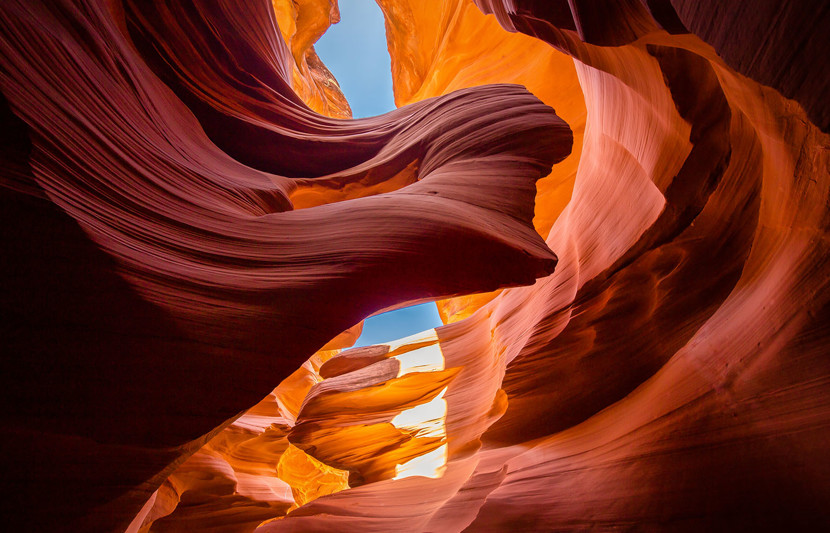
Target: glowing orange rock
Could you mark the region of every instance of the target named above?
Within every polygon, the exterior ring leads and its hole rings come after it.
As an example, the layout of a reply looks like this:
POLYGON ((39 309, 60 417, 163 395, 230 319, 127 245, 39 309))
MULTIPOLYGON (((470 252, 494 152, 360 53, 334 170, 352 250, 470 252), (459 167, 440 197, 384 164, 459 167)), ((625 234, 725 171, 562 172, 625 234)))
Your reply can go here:
POLYGON ((337 0, 272 0, 274 11, 279 29, 291 53, 293 60, 291 81, 292 87, 299 97, 314 111, 335 118, 351 118, 351 110, 335 78, 318 57, 314 49, 313 45, 331 24, 339 22, 340 16, 337 0))
POLYGON ((296 531, 539 531, 601 528, 826 530, 830 489, 826 444, 830 436, 829 295, 830 155, 823 55, 829 9, 809 3, 754 3, 495 0, 428 2, 383 0, 400 111, 361 121, 330 120, 345 109, 313 55, 313 40, 336 19, 336 4, 327 0, 139 3, 7 0, 0 5, 0 89, 3 93, 2 206, 5 280, 3 337, 14 357, 4 361, 4 475, 16 529, 296 531), (399 342, 347 351, 363 317, 382 308, 438 297, 447 325, 399 342))
MULTIPOLYGON (((3 211, 4 277, 15 280, 3 300, 5 351, 24 355, 9 361, 2 381, 10 404, 4 423, 11 435, 4 459, 21 508, 39 501, 56 502, 39 523, 46 529, 125 529, 166 513, 177 499, 159 489, 180 468, 191 469, 177 495, 201 498, 210 486, 189 483, 206 467, 225 502, 277 512, 286 505, 276 476, 236 472, 222 453, 202 449, 211 439, 241 420, 239 416, 328 342, 372 312, 414 299, 443 297, 530 283, 553 270, 557 258, 532 228, 534 182, 570 152, 572 134, 564 121, 521 87, 493 86, 470 89, 370 120, 340 121, 313 113, 291 88, 296 59, 280 35, 271 2, 110 3, 97 0, 34 2, 14 0, 0 5, 0 90, 7 143, 3 145, 3 211), (416 164, 417 183, 382 194, 294 211, 290 195, 309 180, 358 184, 365 175, 392 177, 416 164), (487 258, 472 271, 456 272, 452 266, 474 257, 487 258), (145 505, 151 497, 164 507, 160 512, 145 505)), ((157 524, 192 520, 192 506, 180 504, 157 524)), ((278 436, 256 423, 257 431, 239 428, 246 440, 278 436)), ((294 392, 275 394, 291 405, 294 392)), ((296 43, 310 42, 300 26, 296 43)))
POLYGON ((339 470, 324 464, 290 444, 281 457, 277 469, 277 474, 282 480, 291 485, 295 503, 293 508, 303 505, 319 497, 349 488, 348 477, 348 472, 339 470))

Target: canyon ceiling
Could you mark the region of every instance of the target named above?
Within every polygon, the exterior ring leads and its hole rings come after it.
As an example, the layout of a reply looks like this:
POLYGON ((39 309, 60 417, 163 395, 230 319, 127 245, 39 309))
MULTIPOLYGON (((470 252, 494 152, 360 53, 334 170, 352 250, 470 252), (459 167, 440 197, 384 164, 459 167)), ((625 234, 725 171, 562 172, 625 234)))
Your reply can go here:
POLYGON ((352 120, 347 101, 312 46, 339 16, 336 0, 3 0, 0 4, 0 216, 2 220, 2 494, 8 531, 250 532, 668 530, 819 530, 830 527, 830 77, 830 4, 823 2, 680 0, 377 0, 384 14, 397 109, 381 116, 352 120), (436 299, 444 325, 396 342, 350 350, 364 318, 379 311, 436 299))

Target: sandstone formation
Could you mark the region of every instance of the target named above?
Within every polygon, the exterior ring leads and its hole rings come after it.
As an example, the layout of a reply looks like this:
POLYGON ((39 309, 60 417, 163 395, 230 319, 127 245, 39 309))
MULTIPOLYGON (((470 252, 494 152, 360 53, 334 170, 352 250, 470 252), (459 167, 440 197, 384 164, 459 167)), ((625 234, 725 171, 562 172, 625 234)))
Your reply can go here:
POLYGON ((3 257, 3 494, 12 531, 301 531, 818 530, 830 527, 830 239, 830 188, 826 58, 830 8, 822 3, 641 1, 377 0, 385 15, 398 110, 358 121, 312 45, 340 15, 334 0, 158 0, 8 0, 0 4, 0 59, 3 257), (350 350, 364 317, 380 310, 437 298, 445 326, 387 344, 350 350))

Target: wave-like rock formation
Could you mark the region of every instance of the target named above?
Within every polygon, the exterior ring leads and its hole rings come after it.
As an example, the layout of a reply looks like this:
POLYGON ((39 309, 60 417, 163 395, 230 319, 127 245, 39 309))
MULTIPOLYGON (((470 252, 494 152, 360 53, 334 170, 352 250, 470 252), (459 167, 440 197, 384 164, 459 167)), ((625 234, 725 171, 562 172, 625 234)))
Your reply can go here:
POLYGON ((313 51, 313 42, 340 17, 335 0, 234 0, 8 0, 0 4, 0 81, 3 272, 3 496, 9 528, 22 531, 302 531, 817 530, 830 527, 830 238, 830 142, 826 95, 829 7, 821 2, 442 0, 382 0, 398 111, 354 121, 334 79, 313 51), (363 318, 379 310, 437 298, 445 326, 387 344, 350 350, 363 318))

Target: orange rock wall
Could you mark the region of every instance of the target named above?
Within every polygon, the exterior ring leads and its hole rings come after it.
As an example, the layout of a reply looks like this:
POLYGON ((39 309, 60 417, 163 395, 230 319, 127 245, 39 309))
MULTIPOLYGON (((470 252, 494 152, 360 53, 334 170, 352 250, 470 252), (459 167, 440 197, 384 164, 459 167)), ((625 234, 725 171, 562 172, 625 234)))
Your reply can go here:
POLYGON ((337 3, 261 1, 155 3, 60 3, 12 2, 0 6, 0 85, 3 95, 2 195, 6 278, 16 280, 4 296, 5 334, 13 354, 3 373, 7 398, 4 491, 20 523, 37 511, 42 521, 28 529, 163 531, 536 531, 634 528, 648 530, 818 530, 828 526, 830 414, 830 262, 830 152, 821 89, 826 60, 798 56, 826 41, 827 7, 761 2, 757 8, 678 1, 383 1, 398 110, 375 118, 342 122, 347 109, 313 52, 313 42, 337 17, 337 3), (397 342, 350 350, 362 318, 382 308, 436 297, 446 325, 397 342))
POLYGON ((339 23, 340 17, 339 8, 336 0, 272 0, 277 25, 293 60, 287 62, 290 69, 292 89, 310 108, 321 114, 335 118, 351 118, 351 110, 334 77, 321 61, 314 50, 313 45, 331 24, 339 23))
MULTIPOLYGON (((337 335, 377 310, 418 298, 437 298, 528 283, 554 269, 556 257, 532 228, 534 184, 571 151, 571 129, 546 106, 521 87, 480 87, 372 119, 348 122, 314 113, 291 89, 296 62, 278 30, 273 5, 262 1, 148 3, 67 2, 7 2, 0 6, 0 86, 4 125, 2 202, 5 289, 3 301, 5 352, 19 355, 4 361, 5 418, 4 493, 11 505, 27 509, 45 505, 37 528, 101 531, 127 528, 155 492, 167 512, 173 499, 156 492, 170 474, 337 335), (338 188, 369 176, 379 181, 418 166, 417 182, 386 194, 294 210, 291 193, 315 182, 338 188), (479 266, 461 273, 450 266, 473 258, 479 266), (478 168, 501 169, 488 179, 473 179, 478 168), (508 202, 493 200, 504 186, 510 191, 508 202)), ((205 464, 226 468, 214 453, 205 464)), ((29 521, 21 512, 12 523, 29 521)))

